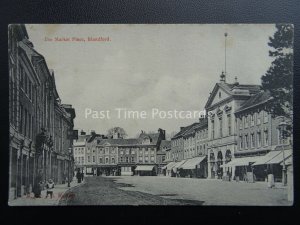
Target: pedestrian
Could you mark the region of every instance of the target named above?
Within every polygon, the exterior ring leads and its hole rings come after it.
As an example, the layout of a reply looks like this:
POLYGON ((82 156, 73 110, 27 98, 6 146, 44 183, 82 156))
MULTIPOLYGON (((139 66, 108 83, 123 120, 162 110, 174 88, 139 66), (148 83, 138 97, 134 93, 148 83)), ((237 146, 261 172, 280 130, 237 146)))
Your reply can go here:
POLYGON ((49 194, 52 200, 53 195, 54 183, 52 179, 49 179, 46 185, 47 190, 46 193, 46 198, 47 198, 49 194))
POLYGON ((82 170, 81 175, 81 180, 83 183, 84 176, 84 172, 82 170))
POLYGON ((38 174, 35 179, 35 183, 33 189, 34 197, 37 198, 41 198, 41 193, 43 185, 42 181, 43 177, 42 175, 42 171, 40 170, 38 173, 38 174))
POLYGON ((78 169, 76 176, 78 183, 81 183, 82 176, 79 170, 78 169))

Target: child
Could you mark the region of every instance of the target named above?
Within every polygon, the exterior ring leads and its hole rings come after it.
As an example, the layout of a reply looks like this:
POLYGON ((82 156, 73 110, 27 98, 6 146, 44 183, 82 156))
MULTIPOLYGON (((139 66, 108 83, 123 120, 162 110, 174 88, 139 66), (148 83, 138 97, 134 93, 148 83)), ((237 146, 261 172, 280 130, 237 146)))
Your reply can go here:
POLYGON ((46 199, 48 196, 49 193, 52 200, 53 193, 54 183, 52 179, 49 179, 46 185, 47 190, 46 195, 46 199))

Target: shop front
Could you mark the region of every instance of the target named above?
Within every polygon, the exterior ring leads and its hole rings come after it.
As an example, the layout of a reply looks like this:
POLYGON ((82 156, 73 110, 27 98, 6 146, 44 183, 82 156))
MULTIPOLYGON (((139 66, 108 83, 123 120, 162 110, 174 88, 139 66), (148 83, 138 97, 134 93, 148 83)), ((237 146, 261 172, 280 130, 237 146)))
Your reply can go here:
POLYGON ((179 167, 179 172, 181 177, 200 178, 206 178, 207 176, 207 165, 206 156, 200 156, 202 157, 197 157, 190 159, 189 159, 183 164, 179 167))
POLYGON ((141 176, 156 176, 157 174, 156 170, 156 166, 154 165, 138 165, 135 169, 136 175, 141 176))

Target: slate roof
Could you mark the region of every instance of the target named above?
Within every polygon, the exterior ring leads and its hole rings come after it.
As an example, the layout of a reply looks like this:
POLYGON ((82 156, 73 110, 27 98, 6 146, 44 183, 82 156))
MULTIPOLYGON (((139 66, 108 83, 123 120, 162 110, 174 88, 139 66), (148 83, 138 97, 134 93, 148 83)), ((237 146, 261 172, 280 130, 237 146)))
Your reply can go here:
POLYGON ((179 137, 181 137, 193 126, 199 123, 194 123, 192 124, 182 128, 181 131, 180 131, 171 138, 171 139, 175 139, 179 137))
POLYGON ((150 140, 150 145, 156 145, 159 139, 159 133, 148 134, 146 133, 141 133, 139 137, 137 138, 131 138, 121 139, 123 138, 115 139, 104 139, 100 137, 102 136, 97 136, 98 143, 96 144, 101 145, 105 145, 103 144, 108 143, 112 145, 128 146, 137 145, 141 145, 143 142, 144 138, 148 137, 151 141, 150 140))
POLYGON ((262 91, 251 97, 241 105, 241 107, 234 113, 238 113, 251 108, 265 103, 272 98, 269 92, 267 91, 262 91))
POLYGON ((226 90, 230 92, 232 94, 233 94, 232 91, 233 88, 236 88, 244 90, 249 90, 250 95, 258 93, 261 89, 261 86, 259 85, 247 85, 241 84, 235 85, 237 84, 221 83, 216 83, 221 87, 222 87, 226 90))
POLYGON ((165 148, 163 147, 167 148, 171 148, 171 141, 169 140, 162 140, 160 146, 161 149, 165 148))

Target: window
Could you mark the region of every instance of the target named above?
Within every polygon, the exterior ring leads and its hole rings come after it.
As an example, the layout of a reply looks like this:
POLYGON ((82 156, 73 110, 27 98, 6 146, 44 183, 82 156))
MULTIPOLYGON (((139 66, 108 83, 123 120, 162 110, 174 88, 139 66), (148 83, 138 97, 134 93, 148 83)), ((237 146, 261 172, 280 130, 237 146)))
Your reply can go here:
POLYGON ((131 154, 135 154, 135 150, 133 149, 131 149, 131 154))
POLYGON ((140 156, 139 158, 139 162, 142 162, 143 161, 143 157, 140 156))
POLYGON ((115 162, 115 158, 111 158, 111 163, 114 164, 115 162))
POLYGON ((109 160, 107 156, 105 159, 105 164, 108 164, 109 162, 109 160))
POLYGON ((135 161, 134 157, 131 157, 131 162, 135 162, 135 161))
POLYGON ((243 147, 243 137, 241 136, 239 137, 240 143, 240 149, 244 148, 243 147))
POLYGON ((105 154, 109 154, 109 148, 107 147, 105 147, 105 154))
POLYGON ((265 130, 264 133, 264 145, 267 146, 268 144, 268 130, 265 130))
POLYGON ((222 125, 223 121, 221 116, 219 119, 219 137, 222 137, 223 132, 222 127, 223 123, 222 125))
POLYGON ((123 162, 123 157, 120 157, 120 162, 123 162))
POLYGON ((99 159, 99 163, 102 164, 103 162, 103 160, 101 156, 99 159))
POLYGON ((264 123, 267 123, 268 121, 268 114, 265 110, 264 112, 264 123))
POLYGON ((259 130, 257 133, 257 143, 258 147, 261 147, 261 133, 259 130))
POLYGON ((249 120, 248 116, 245 116, 244 119, 244 127, 247 128, 248 128, 248 118, 249 120))
POLYGON ((93 156, 93 162, 95 162, 95 156, 93 156))
POLYGON ((126 163, 130 162, 129 161, 129 157, 126 157, 126 163))
POLYGON ((165 160, 165 156, 162 156, 162 162, 166 161, 165 160))
POLYGON ((219 98, 221 98, 221 92, 219 92, 219 98))
POLYGON ((151 151, 151 155, 154 155, 155 152, 153 148, 151 151))
POLYGON ((147 155, 145 158, 145 162, 148 162, 149 161, 149 157, 147 155))
POLYGON ((251 133, 250 140, 251 138, 250 142, 251 140, 251 148, 254 148, 255 146, 255 144, 254 133, 251 133))
POLYGON ((231 114, 229 114, 227 115, 228 129, 228 134, 230 137, 231 133, 231 114))
POLYGON ((214 128, 214 120, 211 121, 211 127, 212 133, 211 136, 212 134, 212 138, 213 140, 215 135, 214 128))
POLYGON ((90 162, 90 156, 88 156, 88 162, 90 162))
POLYGON ((254 115, 252 114, 248 117, 250 117, 250 126, 254 126, 254 115))
POLYGON ((152 161, 150 162, 154 162, 154 156, 151 156, 150 160, 152 161))
POLYGON ((129 154, 129 148, 126 148, 126 154, 129 154))
POLYGON ((248 148, 249 144, 248 135, 246 133, 245 138, 245 148, 248 148))
POLYGON ((139 152, 140 155, 144 154, 143 153, 142 149, 140 149, 139 152))
POLYGON ((84 163, 84 157, 81 157, 81 161, 83 165, 84 163))
POLYGON ((148 149, 145 150, 145 151, 146 156, 147 155, 149 154, 148 149))
POLYGON ((258 125, 261 123, 261 114, 259 111, 256 115, 257 126, 258 125))
POLYGON ((115 154, 115 150, 116 149, 112 148, 111 153, 114 154, 115 154))
POLYGON ((122 149, 120 152, 120 153, 122 156, 124 152, 123 151, 122 149))

